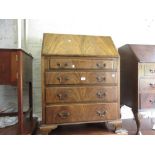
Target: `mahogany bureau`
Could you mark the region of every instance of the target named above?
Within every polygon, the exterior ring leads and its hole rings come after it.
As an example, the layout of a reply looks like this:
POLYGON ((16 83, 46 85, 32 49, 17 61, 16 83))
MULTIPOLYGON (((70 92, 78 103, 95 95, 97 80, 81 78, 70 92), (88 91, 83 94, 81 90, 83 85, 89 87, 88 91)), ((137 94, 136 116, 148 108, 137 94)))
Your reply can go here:
POLYGON ((119 55, 110 37, 96 36, 75 35, 63 34, 51 34, 45 33, 43 38, 42 57, 42 124, 41 129, 47 132, 57 127, 57 125, 73 124, 77 123, 108 122, 114 125, 115 130, 121 127, 120 114, 120 108, 119 75, 119 55))
POLYGON ((33 114, 32 95, 32 56, 28 54, 24 51, 21 49, 0 49, 0 85, 6 85, 17 86, 18 112, 6 113, 0 113, 0 115, 1 117, 6 116, 18 116, 18 128, 16 133, 16 131, 13 133, 18 134, 30 134, 32 131, 26 129, 25 118, 27 117, 24 115, 29 114, 30 119, 33 120, 32 114, 33 114), (25 113, 23 110, 24 99, 23 96, 23 90, 25 87, 28 88, 29 92, 29 108, 25 113))
POLYGON ((121 59, 121 63, 120 67, 121 73, 121 104, 128 105, 126 106, 132 107, 132 108, 135 118, 137 126, 137 135, 140 131, 140 120, 139 116, 140 112, 142 112, 155 109, 155 45, 142 45, 132 44, 128 44, 123 46, 118 49, 121 59))

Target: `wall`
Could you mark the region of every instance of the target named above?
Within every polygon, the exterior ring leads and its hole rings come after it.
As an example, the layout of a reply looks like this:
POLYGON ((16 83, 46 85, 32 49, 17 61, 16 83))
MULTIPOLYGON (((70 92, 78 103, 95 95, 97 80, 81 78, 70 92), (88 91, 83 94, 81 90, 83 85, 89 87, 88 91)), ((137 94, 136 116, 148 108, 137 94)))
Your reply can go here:
POLYGON ((17 24, 17 20, 15 19, 8 20, 6 19, 0 19, 0 48, 17 48, 18 46, 18 41, 17 43, 18 38, 17 31, 18 31, 17 24))

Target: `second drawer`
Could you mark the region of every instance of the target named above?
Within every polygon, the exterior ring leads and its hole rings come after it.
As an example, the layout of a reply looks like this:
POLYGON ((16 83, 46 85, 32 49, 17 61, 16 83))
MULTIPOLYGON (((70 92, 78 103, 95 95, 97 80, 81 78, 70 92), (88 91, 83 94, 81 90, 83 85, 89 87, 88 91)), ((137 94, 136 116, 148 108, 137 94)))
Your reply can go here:
POLYGON ((76 71, 72 72, 63 71, 59 72, 51 71, 53 72, 46 72, 45 75, 46 78, 45 79, 46 84, 90 84, 107 83, 111 83, 116 84, 117 82, 117 72, 93 72, 89 71, 85 72, 76 71))

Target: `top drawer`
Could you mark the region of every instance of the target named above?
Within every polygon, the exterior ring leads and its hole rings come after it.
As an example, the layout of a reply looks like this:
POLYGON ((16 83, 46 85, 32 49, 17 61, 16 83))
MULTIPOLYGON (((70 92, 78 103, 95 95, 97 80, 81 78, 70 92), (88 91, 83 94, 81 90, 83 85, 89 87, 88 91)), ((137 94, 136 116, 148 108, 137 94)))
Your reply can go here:
POLYGON ((48 60, 49 62, 49 69, 116 69, 117 67, 117 62, 116 60, 108 59, 101 59, 85 58, 86 59, 80 58, 65 58, 67 59, 63 58, 52 58, 48 60))
POLYGON ((155 76, 155 63, 140 63, 139 66, 139 75, 142 76, 155 76))

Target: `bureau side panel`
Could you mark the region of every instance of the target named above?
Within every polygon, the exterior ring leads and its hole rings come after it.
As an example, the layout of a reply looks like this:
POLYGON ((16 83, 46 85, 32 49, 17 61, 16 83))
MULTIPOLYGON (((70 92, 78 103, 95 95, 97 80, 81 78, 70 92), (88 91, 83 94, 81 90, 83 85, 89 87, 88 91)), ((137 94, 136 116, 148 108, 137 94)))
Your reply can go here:
POLYGON ((120 84, 121 88, 120 94, 121 100, 120 98, 121 105, 126 105, 133 108, 133 110, 137 110, 138 108, 138 62, 130 47, 127 45, 124 46, 118 49, 120 56, 120 82, 121 80, 120 84))
POLYGON ((0 51, 0 84, 5 85, 5 84, 9 84, 11 81, 10 82, 11 78, 10 80, 11 74, 11 56, 10 52, 8 52, 4 51, 6 52, 0 51))

